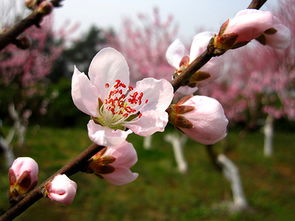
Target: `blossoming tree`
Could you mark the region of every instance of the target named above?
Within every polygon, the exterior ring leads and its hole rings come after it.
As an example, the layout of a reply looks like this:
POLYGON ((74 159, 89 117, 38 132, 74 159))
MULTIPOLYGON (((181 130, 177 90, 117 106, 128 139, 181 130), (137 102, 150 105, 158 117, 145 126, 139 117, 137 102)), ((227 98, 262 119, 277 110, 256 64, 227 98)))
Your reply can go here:
MULTIPOLYGON (((54 62, 62 51, 62 46, 54 46, 54 34, 52 29, 53 25, 52 17, 48 17, 42 24, 43 29, 39 30, 34 27, 23 33, 23 44, 32 44, 29 50, 21 50, 14 45, 10 45, 3 50, 0 57, 1 61, 0 66, 0 75, 1 93, 3 94, 2 103, 2 108, 8 105, 7 111, 14 124, 6 138, 2 137, 1 140, 1 147, 9 152, 10 148, 9 145, 15 134, 19 145, 23 145, 24 142, 26 129, 28 125, 30 117, 34 111, 40 114, 44 113, 46 111, 46 107, 50 98, 45 96, 46 90, 46 84, 44 84, 54 62), (10 93, 5 93, 8 89, 10 93), (29 36, 30 40, 29 41, 27 36, 29 36)), ((7 158, 7 164, 10 166, 13 160, 12 158, 7 158)))

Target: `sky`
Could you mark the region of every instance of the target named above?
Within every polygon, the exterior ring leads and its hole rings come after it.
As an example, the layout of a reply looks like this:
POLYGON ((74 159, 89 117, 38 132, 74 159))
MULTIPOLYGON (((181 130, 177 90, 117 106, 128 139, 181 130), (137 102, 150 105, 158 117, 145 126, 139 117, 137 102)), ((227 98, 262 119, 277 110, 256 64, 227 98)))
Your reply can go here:
MULTIPOLYGON (((66 20, 70 20, 71 22, 80 24, 79 33, 84 32, 93 24, 99 27, 112 27, 119 31, 123 18, 127 17, 136 18, 137 13, 143 13, 151 15, 153 7, 158 7, 163 18, 165 18, 169 15, 173 15, 175 21, 179 26, 179 35, 178 37, 187 39, 192 37, 198 28, 202 27, 217 32, 221 24, 230 17, 234 16, 236 12, 247 7, 251 0, 125 0, 121 1, 117 0, 63 0, 63 7, 55 10, 55 19, 57 27, 62 25, 66 20)), ((275 6, 277 0, 268 0, 262 10, 267 10, 275 6)))

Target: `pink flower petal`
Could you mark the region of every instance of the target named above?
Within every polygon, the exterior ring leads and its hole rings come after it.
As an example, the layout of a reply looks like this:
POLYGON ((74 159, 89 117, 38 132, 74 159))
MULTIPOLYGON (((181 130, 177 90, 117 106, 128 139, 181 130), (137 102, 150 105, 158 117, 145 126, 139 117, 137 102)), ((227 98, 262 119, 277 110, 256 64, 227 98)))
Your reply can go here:
POLYGON ((72 77, 72 85, 71 92, 73 101, 77 108, 86 114, 92 116, 96 116, 98 103, 97 101, 98 97, 97 89, 91 83, 85 74, 80 72, 75 66, 74 68, 74 73, 72 77))
POLYGON ((143 92, 144 96, 143 97, 143 102, 147 101, 142 107, 140 110, 143 114, 144 111, 154 110, 159 111, 165 111, 168 107, 170 104, 172 100, 174 95, 172 86, 168 81, 163 79, 157 80, 153 78, 146 78, 142 80, 137 82, 134 91, 136 91, 143 92))
MULTIPOLYGON (((206 50, 209 43, 209 42, 214 35, 213 33, 209 32, 202 32, 196 35, 195 34, 191 47, 190 54, 191 62, 199 56, 206 50)), ((219 73, 223 66, 222 58, 220 57, 214 57, 201 68, 200 71, 206 72, 210 74, 210 78, 206 79, 207 80, 200 81, 198 85, 205 85, 210 82, 211 82, 220 76, 219 73)))
POLYGON ((142 115, 139 119, 135 121, 131 121, 131 122, 125 125, 135 133, 142 136, 147 136, 151 135, 156 132, 163 132, 168 122, 168 116, 167 112, 154 111, 150 110, 152 111, 147 111, 142 113, 142 115))
POLYGON ((290 43, 291 39, 291 33, 289 29, 285 26, 281 24, 277 24, 272 27, 278 31, 274 34, 270 34, 272 35, 265 34, 266 40, 266 44, 272 47, 279 49, 284 49, 288 47, 290 43))
POLYGON ((191 62, 199 56, 206 50, 209 43, 209 42, 214 35, 213 33, 209 32, 201 32, 194 36, 191 47, 190 52, 190 58, 191 62))
POLYGON ((10 166, 10 170, 12 170, 15 176, 16 180, 20 178, 25 171, 27 171, 30 173, 31 183, 37 182, 38 180, 38 174, 39 170, 37 162, 33 159, 29 157, 17 157, 19 158, 15 159, 11 167, 10 166))
POLYGON ((129 130, 125 131, 121 130, 114 130, 110 128, 101 126, 102 125, 97 124, 92 120, 90 120, 87 126, 88 128, 88 135, 91 140, 95 143, 99 145, 106 146, 115 146, 120 144, 124 142, 129 134, 133 132, 129 130))
POLYGON ((104 48, 96 54, 91 63, 89 67, 89 77, 92 84, 96 86, 102 99, 107 96, 108 89, 104 86, 108 83, 110 86, 114 85, 116 80, 121 80, 125 85, 129 86, 129 68, 127 63, 125 59, 121 53, 116 50, 112 48, 104 48))
POLYGON ((107 151, 104 154, 104 156, 111 156, 116 158, 116 159, 111 165, 115 167, 125 167, 129 168, 133 166, 137 161, 137 154, 132 144, 126 141, 125 140, 122 144, 115 146, 111 146, 107 147, 107 151))
POLYGON ((230 20, 226 29, 224 33, 222 34, 229 34, 234 33, 238 34, 238 38, 235 42, 247 42, 258 37, 259 36, 266 30, 272 27, 273 23, 273 17, 271 13, 267 11, 262 11, 254 9, 246 9, 237 13, 235 17, 231 19, 230 20))
POLYGON ((166 52, 166 58, 169 64, 175 68, 176 70, 177 68, 178 70, 181 59, 185 56, 185 47, 183 43, 178 39, 176 39, 168 48, 166 52))
POLYGON ((134 173, 128 168, 122 167, 120 168, 116 168, 115 171, 109 174, 103 174, 102 176, 110 183, 114 185, 122 185, 127 184, 134 181, 138 176, 138 173, 134 173))
POLYGON ((226 129, 228 122, 221 105, 216 99, 204 96, 194 96, 184 103, 183 105, 194 106, 195 110, 191 111, 182 115, 187 119, 193 124, 193 128, 189 129, 185 128, 179 128, 192 139, 204 144, 213 144, 219 141, 225 137, 227 133, 226 134, 226 129))
POLYGON ((47 190, 46 188, 48 198, 49 198, 54 201, 67 205, 71 204, 76 194, 77 184, 73 181, 68 178, 64 173, 63 175, 59 175, 55 176, 53 180, 47 186, 47 190))

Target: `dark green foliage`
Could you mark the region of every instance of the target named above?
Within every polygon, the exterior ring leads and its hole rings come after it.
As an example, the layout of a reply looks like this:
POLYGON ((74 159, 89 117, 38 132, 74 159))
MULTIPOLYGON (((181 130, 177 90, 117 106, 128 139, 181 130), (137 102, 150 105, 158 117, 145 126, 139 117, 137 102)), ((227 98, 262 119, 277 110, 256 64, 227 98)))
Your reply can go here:
POLYGON ((92 26, 85 35, 79 36, 78 40, 73 42, 71 46, 65 49, 62 54, 56 62, 54 66, 50 75, 50 79, 54 82, 56 82, 62 77, 66 77, 71 78, 75 64, 79 70, 86 73, 88 72, 88 68, 91 61, 95 54, 102 48, 106 41, 103 30, 96 27, 92 26))
POLYGON ((51 84, 48 93, 55 95, 47 109, 47 114, 43 118, 39 118, 35 123, 43 125, 61 127, 71 127, 81 125, 86 125, 87 121, 89 120, 89 116, 85 115, 80 111, 76 107, 73 102, 71 96, 71 83, 70 79, 65 78, 61 78, 57 83, 51 84))

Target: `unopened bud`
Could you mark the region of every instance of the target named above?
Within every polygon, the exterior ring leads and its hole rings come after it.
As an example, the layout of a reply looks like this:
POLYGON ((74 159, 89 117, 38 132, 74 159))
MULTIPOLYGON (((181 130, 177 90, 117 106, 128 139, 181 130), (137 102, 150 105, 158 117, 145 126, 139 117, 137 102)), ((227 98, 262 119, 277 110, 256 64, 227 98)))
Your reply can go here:
POLYGON ((194 140, 199 142, 203 144, 213 144, 224 138, 226 135, 226 129, 228 122, 221 105, 218 101, 212 98, 204 96, 188 96, 181 100, 176 104, 171 106, 167 111, 169 114, 169 119, 171 122, 188 136, 194 140))
MULTIPOLYGON (((178 102, 180 103, 170 105, 170 106, 167 110, 167 111, 169 115, 169 121, 175 126, 179 128, 192 128, 193 126, 193 125, 188 119, 187 120, 183 114, 190 112, 194 110, 194 107, 192 106, 180 105, 183 103, 182 99, 178 102)), ((192 96, 188 96, 184 98, 187 99, 188 99, 192 96)))
POLYGON ((52 200, 57 202, 60 203, 67 205, 71 204, 74 199, 75 195, 76 195, 77 185, 75 182, 70 179, 64 174, 60 175, 55 176, 52 181, 45 186, 45 195, 52 200))
POLYGON ((22 36, 18 38, 13 42, 18 48, 23 49, 27 49, 31 46, 31 42, 28 37, 24 36, 22 36))
POLYGON ((49 1, 44 1, 42 2, 41 2, 37 9, 38 13, 45 15, 47 15, 51 13, 53 9, 53 6, 51 2, 49 1))
POLYGON ((9 193, 10 201, 13 202, 17 201, 22 198, 25 194, 32 190, 36 185, 38 180, 38 165, 34 159, 27 157, 18 157, 13 163, 9 170, 9 180, 10 186, 9 193))

